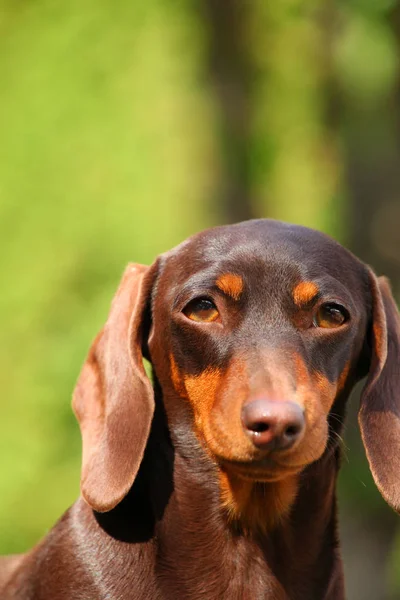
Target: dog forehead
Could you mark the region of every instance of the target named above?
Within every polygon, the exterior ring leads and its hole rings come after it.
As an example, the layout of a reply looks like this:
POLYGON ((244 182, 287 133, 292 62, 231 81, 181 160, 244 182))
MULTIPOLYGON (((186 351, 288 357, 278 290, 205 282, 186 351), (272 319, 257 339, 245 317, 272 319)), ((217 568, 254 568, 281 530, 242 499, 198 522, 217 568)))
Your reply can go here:
POLYGON ((211 277, 214 272, 215 278, 225 272, 248 274, 253 273, 258 277, 269 276, 280 282, 295 283, 304 279, 311 279, 326 274, 336 277, 344 283, 351 286, 357 279, 357 272, 365 267, 351 253, 330 237, 316 230, 268 219, 259 219, 231 225, 217 227, 203 231, 193 236, 163 255, 163 274, 171 282, 182 283, 194 275, 207 271, 211 277))

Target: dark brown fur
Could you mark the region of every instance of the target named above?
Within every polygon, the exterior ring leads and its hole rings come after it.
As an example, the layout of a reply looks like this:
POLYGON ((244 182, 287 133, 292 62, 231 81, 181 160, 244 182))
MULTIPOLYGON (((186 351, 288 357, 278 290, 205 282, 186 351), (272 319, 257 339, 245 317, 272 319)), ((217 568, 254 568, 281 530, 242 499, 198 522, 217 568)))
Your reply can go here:
POLYGON ((335 487, 340 461, 339 441, 347 399, 355 382, 369 374, 360 407, 360 428, 373 475, 384 498, 396 511, 400 511, 400 371, 400 337, 399 316, 387 283, 333 240, 313 230, 261 219, 202 232, 159 258, 150 268, 132 264, 125 273, 105 327, 94 342, 78 382, 73 403, 83 437, 81 497, 43 540, 28 554, 0 560, 0 596, 2 600, 343 600, 345 596, 337 529, 335 487), (244 403, 257 396, 297 402, 304 408, 306 427, 304 438, 289 450, 263 453, 255 448, 245 434, 239 417, 244 403), (335 301, 344 305, 351 316, 346 324, 334 330, 313 327, 313 318, 321 302, 335 301), (189 302, 198 297, 211 297, 219 310, 217 322, 194 322, 183 313, 189 302), (142 354, 151 360, 155 380, 151 386, 143 367, 142 354))

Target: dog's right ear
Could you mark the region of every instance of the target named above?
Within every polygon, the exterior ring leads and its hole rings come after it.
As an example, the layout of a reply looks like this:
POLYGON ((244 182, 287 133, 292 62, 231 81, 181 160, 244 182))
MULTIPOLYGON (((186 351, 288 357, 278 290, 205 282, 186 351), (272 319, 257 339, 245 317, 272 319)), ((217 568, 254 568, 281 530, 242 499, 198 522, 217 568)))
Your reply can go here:
POLYGON ((358 419, 363 441, 373 478, 383 497, 394 510, 400 513, 400 316, 388 282, 384 277, 377 278, 371 270, 369 274, 373 306, 372 305, 371 350, 369 375, 362 394, 358 419))
POLYGON ((83 367, 73 396, 73 409, 80 425, 82 437, 82 453, 81 492, 87 503, 96 511, 103 512, 111 510, 125 497, 133 483, 143 458, 154 411, 154 398, 152 385, 146 375, 142 359, 142 344, 150 326, 150 296, 157 269, 156 263, 151 267, 135 264, 128 265, 113 301, 107 322, 93 343, 83 367))

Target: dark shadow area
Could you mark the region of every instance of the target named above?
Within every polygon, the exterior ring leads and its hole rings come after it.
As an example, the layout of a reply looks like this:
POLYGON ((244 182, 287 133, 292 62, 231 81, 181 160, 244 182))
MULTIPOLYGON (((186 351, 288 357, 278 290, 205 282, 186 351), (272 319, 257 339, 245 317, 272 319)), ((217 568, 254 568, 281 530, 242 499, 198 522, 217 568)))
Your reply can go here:
MULTIPOLYGON (((159 392, 158 397, 150 434, 144 457, 134 484, 124 499, 111 511, 104 513, 94 513, 97 521, 100 526, 108 535, 120 541, 130 543, 141 543, 149 541, 153 537, 156 524, 162 517, 173 491, 174 452, 170 442, 162 403, 159 392)), ((157 381, 154 386, 159 389, 157 381)))

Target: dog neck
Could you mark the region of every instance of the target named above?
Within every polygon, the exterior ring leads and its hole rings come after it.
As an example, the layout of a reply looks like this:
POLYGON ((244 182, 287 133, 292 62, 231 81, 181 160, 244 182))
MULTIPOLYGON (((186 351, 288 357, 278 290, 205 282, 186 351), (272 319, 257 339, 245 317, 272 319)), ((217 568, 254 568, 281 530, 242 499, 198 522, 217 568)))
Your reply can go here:
MULTIPOLYGON (((276 491, 261 484, 251 487, 252 494, 257 494, 254 523, 231 520, 222 502, 219 473, 205 455, 200 462, 198 456, 182 456, 177 450, 174 457, 173 491, 160 521, 155 526, 156 538, 163 551, 162 563, 169 565, 165 572, 180 570, 176 580, 184 579, 193 596, 187 597, 228 598, 245 598, 251 590, 251 597, 263 597, 263 590, 273 587, 273 598, 326 598, 326 582, 341 579, 341 566, 337 551, 337 537, 335 488, 338 462, 336 453, 327 454, 321 461, 309 467, 296 482, 296 494, 290 509, 282 518, 273 523, 268 520, 274 509, 277 496, 276 491), (217 595, 211 584, 216 570, 222 576, 217 580, 221 588, 217 595), (264 513, 266 526, 259 527, 264 513), (307 591, 297 597, 299 588, 307 591), (223 590, 232 590, 225 596, 223 590), (243 560, 237 560, 238 554, 243 560)), ((342 598, 336 587, 334 599, 342 598)), ((158 482, 154 481, 153 497, 156 492, 158 482)))
MULTIPOLYGON (((274 521, 270 519, 276 507, 277 492, 261 485, 251 487, 251 494, 257 494, 255 505, 256 516, 253 522, 230 518, 221 494, 221 472, 200 445, 186 439, 184 445, 171 443, 164 418, 156 415, 142 467, 132 489, 124 500, 111 512, 96 516, 97 522, 106 533, 114 552, 118 553, 119 541, 126 549, 126 541, 134 554, 142 546, 152 553, 158 582, 161 588, 168 591, 159 598, 179 597, 193 599, 202 597, 235 600, 246 598, 265 597, 266 589, 274 599, 303 598, 340 599, 344 598, 340 557, 338 553, 335 488, 338 465, 338 451, 327 452, 320 460, 306 469, 296 481, 295 494, 289 509, 283 517, 274 521), (265 526, 260 526, 265 515, 265 526)), ((240 488, 241 482, 236 480, 231 484, 240 488)), ((250 496, 247 500, 252 507, 254 497, 250 496)), ((244 485, 243 496, 249 492, 244 485)))

